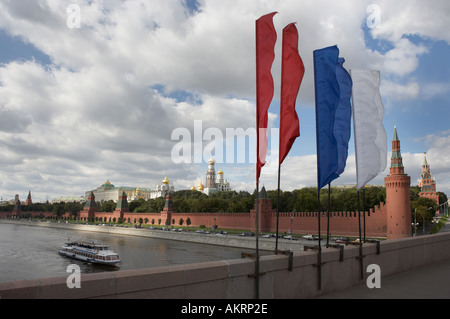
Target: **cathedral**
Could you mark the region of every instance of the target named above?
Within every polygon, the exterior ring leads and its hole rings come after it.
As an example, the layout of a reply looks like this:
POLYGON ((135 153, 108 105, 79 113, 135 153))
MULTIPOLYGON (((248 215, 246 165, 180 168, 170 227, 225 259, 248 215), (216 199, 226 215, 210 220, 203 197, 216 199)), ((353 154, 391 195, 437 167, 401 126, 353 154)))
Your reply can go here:
MULTIPOLYGON (((231 191, 230 185, 228 181, 224 179, 224 173, 221 169, 217 174, 217 178, 215 171, 215 160, 211 157, 208 163, 208 169, 206 175, 206 186, 201 182, 198 186, 197 190, 207 195, 219 192, 226 191, 231 191)), ((190 189, 195 191, 195 186, 190 189)))

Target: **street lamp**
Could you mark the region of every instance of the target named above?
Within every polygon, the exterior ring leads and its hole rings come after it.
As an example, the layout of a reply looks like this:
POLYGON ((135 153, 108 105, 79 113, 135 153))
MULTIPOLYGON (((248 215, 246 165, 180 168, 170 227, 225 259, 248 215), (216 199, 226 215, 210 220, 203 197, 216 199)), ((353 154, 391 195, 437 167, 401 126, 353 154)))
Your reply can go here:
MULTIPOLYGON (((424 213, 423 218, 423 234, 425 234, 425 218, 424 220, 425 215, 424 213)), ((426 210, 430 211, 429 210, 433 209, 433 207, 430 207, 426 210)))
POLYGON ((293 227, 292 229, 293 225, 293 221, 294 217, 292 215, 291 217, 291 222, 290 233, 292 236, 293 227))
POLYGON ((416 216, 417 208, 415 208, 414 221, 414 236, 418 235, 417 234, 417 223, 416 216))

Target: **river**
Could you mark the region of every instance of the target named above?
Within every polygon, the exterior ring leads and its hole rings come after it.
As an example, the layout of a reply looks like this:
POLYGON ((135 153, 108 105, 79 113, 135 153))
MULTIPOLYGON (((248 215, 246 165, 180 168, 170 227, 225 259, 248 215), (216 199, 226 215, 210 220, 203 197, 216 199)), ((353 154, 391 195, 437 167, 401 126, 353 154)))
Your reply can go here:
POLYGON ((33 227, 27 225, 0 223, 0 282, 6 282, 22 280, 33 280, 37 279, 68 276, 67 267, 72 264, 80 265, 82 274, 99 272, 136 269, 222 260, 236 259, 241 258, 241 253, 250 251, 245 249, 228 247, 220 247, 202 244, 132 236, 102 233, 88 232, 68 229, 33 227), (122 262, 116 267, 101 266, 74 260, 58 255, 58 249, 68 240, 94 240, 110 245, 112 249, 120 255, 122 262))

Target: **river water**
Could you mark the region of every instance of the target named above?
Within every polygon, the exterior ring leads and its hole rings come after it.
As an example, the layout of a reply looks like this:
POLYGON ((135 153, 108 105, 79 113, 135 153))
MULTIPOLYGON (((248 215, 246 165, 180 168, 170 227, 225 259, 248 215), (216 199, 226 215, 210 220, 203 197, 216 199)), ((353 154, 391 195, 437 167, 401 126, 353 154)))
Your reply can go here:
POLYGON ((146 268, 182 264, 187 264, 212 261, 235 259, 241 258, 241 253, 247 251, 241 248, 223 247, 151 238, 147 238, 113 234, 88 232, 72 230, 13 224, 0 224, 0 282, 5 282, 21 280, 30 280, 57 277, 65 277, 69 275, 66 271, 69 265, 76 264, 80 266, 82 274, 99 272, 146 268), (120 255, 122 261, 117 267, 101 266, 74 260, 57 254, 59 249, 68 239, 73 240, 94 240, 110 245, 113 250, 120 255))

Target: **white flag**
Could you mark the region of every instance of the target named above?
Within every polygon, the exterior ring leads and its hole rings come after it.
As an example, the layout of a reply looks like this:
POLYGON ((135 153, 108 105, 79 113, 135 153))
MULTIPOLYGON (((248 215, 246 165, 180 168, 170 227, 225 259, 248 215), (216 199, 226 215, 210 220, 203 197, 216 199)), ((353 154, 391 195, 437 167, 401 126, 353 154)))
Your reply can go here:
POLYGON ((361 189, 370 181, 386 169, 387 161, 387 138, 385 129, 383 125, 384 110, 379 89, 380 85, 380 71, 361 70, 355 69, 350 71, 353 82, 352 102, 354 125, 354 132, 357 178, 357 190, 361 189))

